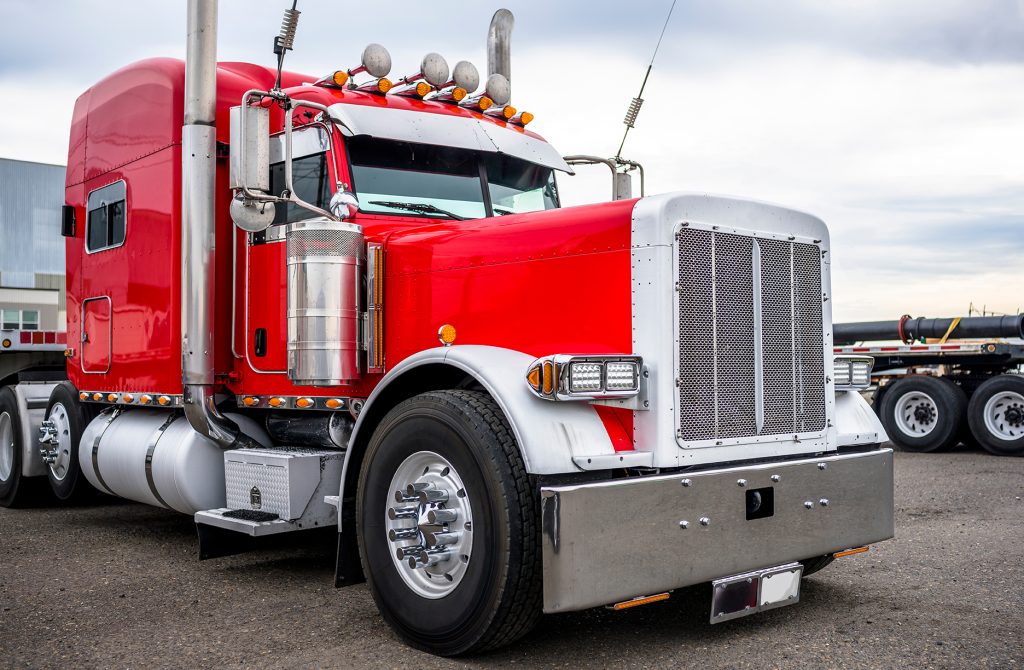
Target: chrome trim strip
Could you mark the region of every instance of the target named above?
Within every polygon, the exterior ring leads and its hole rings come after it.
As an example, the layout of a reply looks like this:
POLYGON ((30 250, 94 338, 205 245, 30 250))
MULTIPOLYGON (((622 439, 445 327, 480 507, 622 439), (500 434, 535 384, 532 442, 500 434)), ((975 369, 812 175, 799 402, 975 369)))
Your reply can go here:
POLYGON ((113 421, 122 411, 120 408, 114 407, 110 412, 103 427, 95 437, 92 448, 92 460, 93 470, 96 477, 97 481, 106 492, 111 495, 116 495, 105 482, 100 471, 98 461, 98 451, 99 445, 103 436, 113 421))
POLYGON ((171 412, 163 424, 156 431, 147 446, 147 450, 145 462, 145 470, 147 482, 152 493, 158 502, 167 509, 172 509, 162 497, 158 491, 155 482, 153 474, 152 465, 154 454, 157 444, 167 428, 177 419, 182 415, 178 412, 171 412))
POLYGON ((760 434, 764 426, 764 396, 763 343, 762 283, 761 250, 758 241, 754 239, 752 245, 752 272, 754 370, 755 418, 757 433, 760 434))

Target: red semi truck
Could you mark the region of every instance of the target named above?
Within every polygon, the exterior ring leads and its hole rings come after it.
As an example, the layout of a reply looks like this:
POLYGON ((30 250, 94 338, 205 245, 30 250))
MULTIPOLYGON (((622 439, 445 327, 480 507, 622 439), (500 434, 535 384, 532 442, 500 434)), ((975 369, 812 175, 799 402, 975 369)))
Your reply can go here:
POLYGON ((32 380, 31 365, 6 375, 0 395, 0 504, 16 505, 39 474, 62 502, 96 491, 194 515, 203 558, 233 551, 237 540, 327 526, 338 528, 338 585, 367 580, 383 616, 408 643, 441 655, 459 654, 507 644, 528 631, 542 614, 609 605, 621 609, 666 598, 677 588, 713 581, 712 623, 798 601, 801 577, 893 534, 892 455, 879 421, 857 392, 869 360, 833 357, 828 230, 819 219, 793 210, 749 200, 676 193, 561 209, 556 177, 572 168, 509 104, 508 11, 498 11, 488 36, 490 74, 481 93, 475 67, 429 54, 417 73, 391 83, 388 52, 371 44, 358 67, 314 77, 281 71, 298 13, 289 9, 277 45, 278 68, 215 61, 216 1, 190 0, 187 60, 153 59, 126 66, 88 89, 76 103, 69 146, 66 198, 68 325, 66 380, 32 380), (33 423, 22 400, 32 383, 41 419, 33 423))

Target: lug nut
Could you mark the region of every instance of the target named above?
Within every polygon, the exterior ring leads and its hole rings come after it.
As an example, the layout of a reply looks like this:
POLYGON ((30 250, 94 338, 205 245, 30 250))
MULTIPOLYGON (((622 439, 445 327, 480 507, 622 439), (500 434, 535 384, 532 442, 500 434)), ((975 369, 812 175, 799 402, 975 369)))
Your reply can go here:
POLYGON ((396 555, 399 561, 404 561, 410 557, 416 557, 423 551, 423 547, 420 545, 414 545, 412 546, 400 547, 396 548, 396 555))
POLYGON ((417 502, 419 499, 418 495, 409 495, 403 491, 399 490, 394 492, 395 501, 400 503, 407 502, 417 502))
POLYGON ((421 491, 433 488, 432 484, 425 482, 417 482, 408 485, 406 489, 406 494, 410 496, 415 496, 421 491))
POLYGON ((440 509, 429 510, 427 514, 427 520, 431 523, 435 523, 439 524, 444 523, 452 523, 456 521, 458 517, 458 510, 440 509))
POLYGON ((415 506, 409 506, 405 507, 391 507, 388 511, 388 516, 390 520, 407 519, 414 519, 418 517, 418 508, 415 506))
POLYGON ((449 498, 448 491, 443 489, 426 489, 420 491, 418 499, 420 503, 426 504, 433 503, 440 503, 447 502, 449 498))
POLYGON ((427 547, 436 547, 446 545, 454 544, 458 542, 461 536, 460 531, 454 531, 450 532, 425 532, 424 535, 427 547))
POLYGON ((390 541, 395 542, 408 539, 414 539, 419 537, 419 530, 416 528, 411 528, 409 529, 393 529, 389 530, 388 534, 390 541))

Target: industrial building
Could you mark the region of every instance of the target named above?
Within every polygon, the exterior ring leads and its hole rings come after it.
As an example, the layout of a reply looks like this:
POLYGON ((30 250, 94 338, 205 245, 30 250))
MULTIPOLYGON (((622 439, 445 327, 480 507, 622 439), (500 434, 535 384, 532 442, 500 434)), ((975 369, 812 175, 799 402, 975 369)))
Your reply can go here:
POLYGON ((66 326, 65 261, 65 243, 60 234, 62 205, 64 201, 65 166, 0 158, 0 329, 43 330, 63 330, 66 326))

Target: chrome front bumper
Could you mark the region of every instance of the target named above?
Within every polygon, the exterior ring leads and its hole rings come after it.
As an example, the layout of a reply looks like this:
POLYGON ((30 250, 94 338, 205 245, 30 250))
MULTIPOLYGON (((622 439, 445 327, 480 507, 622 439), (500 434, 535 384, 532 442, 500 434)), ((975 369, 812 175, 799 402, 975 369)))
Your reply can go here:
POLYGON ((709 581, 717 578, 809 558, 885 540, 893 536, 893 451, 885 450, 597 483, 542 488, 544 612, 576 611, 709 581), (748 497, 758 491, 764 516, 771 498, 771 515, 748 519, 748 497))

